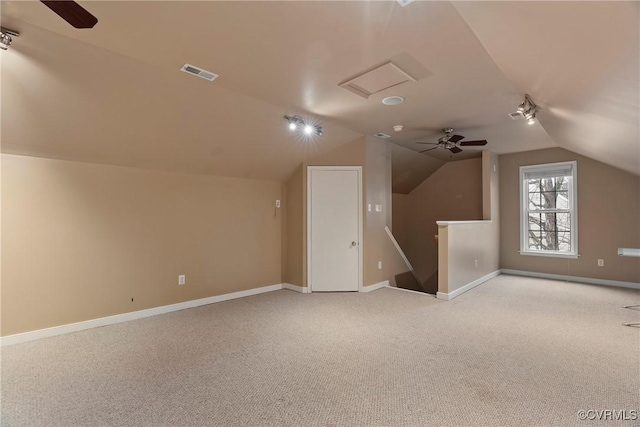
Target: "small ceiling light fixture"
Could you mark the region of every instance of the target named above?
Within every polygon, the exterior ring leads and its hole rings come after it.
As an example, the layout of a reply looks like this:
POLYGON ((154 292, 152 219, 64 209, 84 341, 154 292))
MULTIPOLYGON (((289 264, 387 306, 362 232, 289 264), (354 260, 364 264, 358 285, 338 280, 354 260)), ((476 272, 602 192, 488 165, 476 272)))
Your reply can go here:
POLYGON ((405 100, 403 97, 399 96, 390 96, 382 99, 382 104, 391 106, 401 104, 405 100))
POLYGON ((323 134, 322 127, 318 125, 307 123, 298 115, 292 116, 285 115, 284 118, 288 121, 288 126, 291 131, 295 131, 299 129, 303 130, 304 134, 309 135, 314 134, 318 136, 322 136, 323 134))
POLYGON ((0 49, 5 50, 7 50, 10 45, 11 45, 12 41, 12 37, 19 37, 19 33, 15 31, 3 28, 0 28, 0 49))
POLYGON ((403 129, 403 125, 394 125, 393 127, 394 131, 399 132, 401 132, 403 129))
POLYGON ((523 102, 518 106, 517 111, 519 113, 527 120, 527 124, 531 125, 536 122, 536 115, 540 108, 536 105, 528 94, 525 94, 523 102))

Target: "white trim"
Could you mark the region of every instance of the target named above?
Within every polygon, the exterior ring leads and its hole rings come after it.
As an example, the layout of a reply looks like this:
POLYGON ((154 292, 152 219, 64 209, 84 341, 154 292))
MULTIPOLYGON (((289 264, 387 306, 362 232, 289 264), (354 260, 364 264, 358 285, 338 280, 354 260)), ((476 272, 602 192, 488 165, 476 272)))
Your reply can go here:
POLYGON ((424 292, 418 291, 402 288, 397 287, 393 286, 387 286, 387 288, 405 292, 408 292, 416 294, 423 295, 428 297, 435 298, 435 295, 424 292))
POLYGON ((621 287, 635 289, 640 289, 640 283, 632 282, 619 281, 603 279, 592 278, 573 276, 544 273, 507 269, 502 269, 502 274, 521 276, 539 278, 572 282, 591 284, 609 286, 621 287))
POLYGON ((311 194, 311 170, 322 170, 357 171, 358 181, 358 241, 358 292, 363 292, 363 233, 363 224, 364 220, 363 215, 363 181, 362 166, 307 166, 307 198, 306 202, 307 210, 306 220, 307 242, 306 250, 307 254, 307 285, 309 293, 313 292, 311 277, 311 194))
POLYGON ((0 338, 0 345, 4 346, 27 342, 43 338, 46 338, 119 323, 153 316, 225 301, 283 289, 283 284, 275 284, 267 286, 210 297, 187 301, 174 304, 125 313, 68 324, 22 333, 6 336, 0 338))
POLYGON ((308 287, 303 287, 287 283, 283 283, 282 286, 283 289, 286 289, 301 293, 309 293, 309 291, 308 287))
POLYGON ((396 249, 398 251, 408 268, 412 271, 414 270, 408 259, 399 245, 388 226, 385 226, 385 230, 387 234, 390 238, 396 249))
POLYGON ((501 274, 501 270, 499 269, 475 280, 457 289, 452 292, 448 293, 437 292, 437 299, 450 300, 464 293, 493 278, 501 274))
POLYGON ((360 292, 366 293, 364 292, 369 292, 386 287, 390 286, 389 280, 387 280, 374 284, 366 286, 363 286, 360 292))
POLYGON ((528 250, 522 251, 522 250, 518 252, 520 255, 531 256, 549 257, 556 258, 565 258, 576 259, 580 257, 580 254, 575 254, 559 252, 541 251, 534 251, 528 250))
POLYGON ((481 223, 491 224, 493 220, 464 220, 460 221, 436 221, 437 226, 444 226, 460 224, 483 224, 481 223))
MULTIPOLYGON (((577 199, 578 195, 577 161, 570 161, 542 164, 519 166, 520 220, 520 254, 530 256, 539 256, 569 258, 578 258, 578 203, 577 199), (562 252, 538 251, 529 249, 528 244, 528 226, 529 200, 528 196, 529 192, 528 186, 524 179, 527 171, 554 171, 560 169, 571 170, 571 184, 568 189, 569 203, 568 213, 570 217, 570 252, 562 252)), ((548 210, 552 212, 556 210, 548 210)))

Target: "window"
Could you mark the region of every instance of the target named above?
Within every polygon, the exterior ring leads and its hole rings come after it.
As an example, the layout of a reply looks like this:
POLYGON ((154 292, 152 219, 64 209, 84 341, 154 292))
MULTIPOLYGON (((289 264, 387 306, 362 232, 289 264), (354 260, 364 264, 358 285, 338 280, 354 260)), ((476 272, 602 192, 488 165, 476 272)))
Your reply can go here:
POLYGON ((526 255, 554 256, 577 258, 577 207, 576 198, 577 192, 576 161, 566 162, 520 167, 521 229, 521 238, 520 253, 526 255))

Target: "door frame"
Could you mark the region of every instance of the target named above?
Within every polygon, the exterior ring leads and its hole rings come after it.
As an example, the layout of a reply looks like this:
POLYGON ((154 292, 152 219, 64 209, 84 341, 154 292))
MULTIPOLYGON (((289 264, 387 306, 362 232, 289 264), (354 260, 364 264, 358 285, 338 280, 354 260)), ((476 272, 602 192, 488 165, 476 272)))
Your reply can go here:
POLYGON ((357 185, 358 189, 358 279, 358 292, 362 292, 363 286, 363 213, 362 166, 307 166, 306 176, 307 180, 306 215, 306 257, 307 269, 306 273, 309 292, 313 292, 312 282, 311 259, 312 261, 311 236, 312 223, 311 212, 312 170, 337 171, 356 171, 358 181, 357 185))

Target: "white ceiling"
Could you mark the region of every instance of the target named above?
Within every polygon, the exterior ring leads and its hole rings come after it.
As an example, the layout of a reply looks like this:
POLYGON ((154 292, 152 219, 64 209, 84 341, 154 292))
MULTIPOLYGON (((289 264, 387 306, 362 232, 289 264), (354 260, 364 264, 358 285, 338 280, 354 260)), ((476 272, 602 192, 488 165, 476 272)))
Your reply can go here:
MULTIPOLYGON (((93 30, 75 30, 39 2, 2 1, 2 25, 21 31, 10 50, 2 53, 2 150, 8 152, 179 171, 283 180, 305 159, 367 134, 383 132, 392 136, 390 141, 414 150, 424 149, 414 141, 436 141, 442 128, 450 126, 469 139, 488 139, 487 148, 499 154, 560 146, 639 174, 640 158, 638 132, 638 2, 415 2, 404 8, 393 2, 80 2, 100 20, 93 30), (419 79, 363 98, 337 86, 343 80, 392 59, 414 73, 419 79), (324 125, 324 136, 309 142, 295 137, 285 130, 284 114, 300 114, 324 125), (532 126, 508 118, 527 92, 543 107, 538 123, 532 126), (221 75, 213 84, 177 71, 187 62, 221 75), (406 102, 390 108, 379 101, 388 95, 404 95, 406 102), (391 129, 394 124, 404 124, 404 130, 398 134, 391 129)), ((443 161, 476 154, 470 149, 453 157, 447 150, 429 152, 443 161)))

